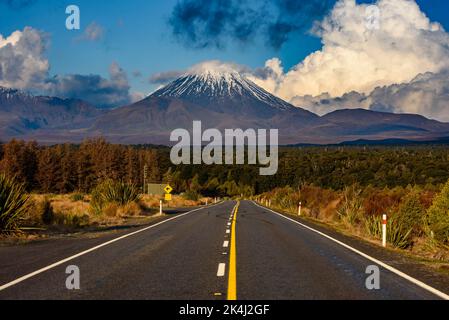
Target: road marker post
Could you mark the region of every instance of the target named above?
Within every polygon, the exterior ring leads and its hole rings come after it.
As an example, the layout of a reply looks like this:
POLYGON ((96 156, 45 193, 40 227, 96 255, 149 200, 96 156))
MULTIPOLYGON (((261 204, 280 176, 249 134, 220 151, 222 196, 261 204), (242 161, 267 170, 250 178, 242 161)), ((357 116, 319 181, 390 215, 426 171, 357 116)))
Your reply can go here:
POLYGON ((302 202, 299 202, 298 211, 298 215, 301 216, 302 202))
POLYGON ((385 247, 387 246, 387 216, 385 213, 382 218, 382 246, 385 247))
POLYGON ((163 213, 162 209, 163 207, 163 202, 164 201, 160 200, 160 207, 159 214, 162 215, 163 213))

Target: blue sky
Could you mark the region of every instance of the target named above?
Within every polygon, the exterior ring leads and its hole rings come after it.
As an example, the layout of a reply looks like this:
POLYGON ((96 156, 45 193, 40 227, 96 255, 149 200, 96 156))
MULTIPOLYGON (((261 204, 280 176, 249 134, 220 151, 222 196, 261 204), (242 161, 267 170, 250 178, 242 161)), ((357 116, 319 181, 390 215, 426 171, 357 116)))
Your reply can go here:
MULTIPOLYGON (((259 31, 246 45, 233 41, 225 41, 225 46, 221 48, 212 46, 200 49, 187 48, 174 37, 168 22, 178 1, 174 0, 157 1, 153 0, 89 0, 66 1, 48 0, 0 0, 0 34, 7 38, 15 30, 23 30, 26 25, 44 32, 49 40, 49 46, 46 52, 50 65, 50 75, 80 74, 84 75, 95 74, 107 77, 111 63, 115 62, 127 73, 131 90, 149 94, 157 85, 148 83, 148 78, 155 73, 173 70, 182 70, 202 61, 215 59, 233 62, 255 68, 262 67, 269 58, 278 57, 286 70, 299 63, 309 54, 321 49, 321 38, 309 35, 307 31, 311 26, 291 34, 286 42, 276 49, 267 45, 259 31), (77 4, 81 10, 81 31, 68 31, 65 27, 65 7, 71 4, 77 4), (103 36, 94 41, 88 41, 82 38, 86 27, 94 22, 104 30, 103 36), (143 75, 139 77, 132 76, 136 70, 143 75)), ((449 2, 444 0, 418 0, 419 7, 431 20, 440 22, 447 31, 449 28, 449 2)), ((357 1, 357 3, 370 3, 374 1, 357 1)))

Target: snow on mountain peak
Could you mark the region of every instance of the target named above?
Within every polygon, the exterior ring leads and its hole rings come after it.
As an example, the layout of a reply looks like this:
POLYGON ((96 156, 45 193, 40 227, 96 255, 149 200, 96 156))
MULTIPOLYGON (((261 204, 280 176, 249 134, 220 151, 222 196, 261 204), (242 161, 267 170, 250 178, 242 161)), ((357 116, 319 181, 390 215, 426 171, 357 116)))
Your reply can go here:
POLYGON ((277 109, 290 109, 295 107, 269 93, 242 75, 246 71, 242 68, 235 64, 225 63, 218 61, 207 61, 192 67, 184 75, 152 94, 152 96, 161 97, 171 97, 192 100, 205 99, 211 102, 223 101, 229 99, 240 99, 244 97, 247 99, 257 100, 277 109))

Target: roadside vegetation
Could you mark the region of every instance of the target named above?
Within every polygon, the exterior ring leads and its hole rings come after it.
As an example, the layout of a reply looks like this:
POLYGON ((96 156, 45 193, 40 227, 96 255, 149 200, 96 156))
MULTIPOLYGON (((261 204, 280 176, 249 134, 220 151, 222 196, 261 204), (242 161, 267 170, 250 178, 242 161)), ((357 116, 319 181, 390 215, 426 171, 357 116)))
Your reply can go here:
POLYGON ((137 218, 147 217, 157 213, 161 196, 142 195, 143 183, 169 183, 173 188, 174 199, 165 205, 176 207, 193 206, 212 202, 214 198, 254 198, 258 195, 271 199, 273 207, 297 215, 298 203, 302 201, 304 215, 333 225, 346 232, 377 242, 380 238, 382 213, 388 214, 388 242, 395 247, 438 259, 448 259, 449 229, 449 152, 448 146, 368 147, 296 147, 280 149, 278 173, 273 177, 259 175, 259 166, 243 165, 171 165, 169 148, 152 146, 129 146, 109 144, 103 139, 94 139, 75 145, 38 146, 35 142, 13 141, 0 145, 0 229, 4 235, 32 229, 58 229, 70 230, 95 226, 121 224, 137 218), (144 181, 145 167, 148 175, 144 181))
POLYGON ((421 256, 444 261, 449 261, 449 181, 441 188, 428 186, 424 187, 414 186, 387 188, 378 188, 371 186, 362 187, 356 184, 337 191, 306 184, 296 188, 289 187, 277 188, 269 192, 261 194, 255 198, 265 204, 266 199, 271 199, 271 207, 293 215, 298 215, 298 208, 300 201, 302 205, 301 216, 326 223, 348 234, 364 238, 380 245, 382 234, 382 215, 386 213, 388 217, 387 230, 387 242, 390 247, 406 250, 421 256))

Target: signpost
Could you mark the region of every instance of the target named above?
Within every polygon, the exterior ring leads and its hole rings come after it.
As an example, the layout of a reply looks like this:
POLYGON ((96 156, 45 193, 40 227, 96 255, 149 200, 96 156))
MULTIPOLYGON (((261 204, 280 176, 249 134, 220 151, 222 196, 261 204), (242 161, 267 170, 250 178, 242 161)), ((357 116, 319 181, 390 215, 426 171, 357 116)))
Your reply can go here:
POLYGON ((164 188, 165 194, 165 201, 170 201, 172 200, 172 196, 171 193, 173 190, 173 188, 169 185, 168 185, 164 188))

